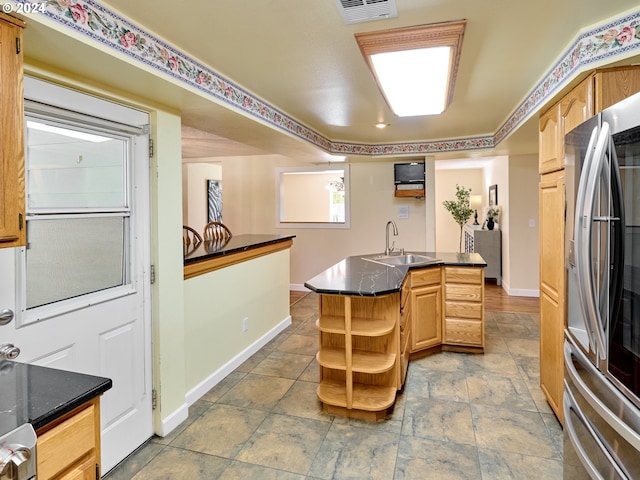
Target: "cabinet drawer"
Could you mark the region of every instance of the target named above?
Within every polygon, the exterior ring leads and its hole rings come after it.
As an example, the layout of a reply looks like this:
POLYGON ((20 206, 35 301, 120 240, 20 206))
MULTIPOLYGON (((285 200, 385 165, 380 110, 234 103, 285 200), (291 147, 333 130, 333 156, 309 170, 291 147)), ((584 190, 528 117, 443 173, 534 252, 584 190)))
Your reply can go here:
POLYGON ((445 270, 445 282, 448 283, 482 284, 482 268, 478 267, 447 267, 445 270))
POLYGON ((469 320, 446 318, 445 321, 445 334, 444 343, 449 344, 475 346, 483 347, 482 322, 478 320, 469 320))
POLYGON ((482 285, 456 284, 445 284, 445 300, 453 300, 479 302, 482 300, 482 285))
POLYGON ((482 317, 482 303, 477 303, 453 301, 445 301, 445 317, 454 317, 474 319, 480 320, 482 317))
POLYGON ((440 267, 432 267, 432 268, 416 270, 411 271, 411 287, 413 288, 425 285, 438 284, 441 282, 441 271, 440 267))
POLYGON ((97 447, 96 442, 97 435, 94 414, 94 406, 91 405, 38 437, 37 442, 37 460, 38 478, 51 478, 70 467, 89 452, 95 452, 97 447))

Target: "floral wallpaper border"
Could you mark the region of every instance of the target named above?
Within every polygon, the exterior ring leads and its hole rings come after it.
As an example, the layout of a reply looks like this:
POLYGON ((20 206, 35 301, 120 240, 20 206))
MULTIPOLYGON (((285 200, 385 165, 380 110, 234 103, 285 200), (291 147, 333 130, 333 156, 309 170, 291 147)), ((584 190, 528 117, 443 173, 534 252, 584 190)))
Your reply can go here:
MULTIPOLYGON (((636 53, 640 48, 640 10, 616 19, 579 35, 576 40, 508 118, 493 136, 469 137, 435 141, 381 144, 368 144, 335 142, 299 122, 277 108, 220 75, 215 71, 93 0, 46 0, 45 15, 60 24, 97 41, 207 94, 212 97, 312 144, 331 154, 348 155, 381 156, 423 153, 456 152, 491 148, 498 144, 520 125, 534 114, 540 106, 579 72, 591 65, 607 59, 623 58, 636 53)), ((26 0, 17 0, 17 3, 28 4, 26 0)))

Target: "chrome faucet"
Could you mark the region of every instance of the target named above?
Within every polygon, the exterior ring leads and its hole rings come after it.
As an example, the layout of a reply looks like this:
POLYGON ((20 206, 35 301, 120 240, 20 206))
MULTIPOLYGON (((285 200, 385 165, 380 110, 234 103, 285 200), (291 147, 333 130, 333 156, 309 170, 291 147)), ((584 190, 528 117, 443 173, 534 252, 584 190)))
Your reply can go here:
POLYGON ((394 236, 398 236, 398 232, 397 227, 394 221, 391 220, 387 222, 386 227, 386 238, 385 255, 389 255, 393 252, 395 244, 395 242, 394 241, 390 248, 389 245, 389 225, 393 226, 393 234, 394 236))

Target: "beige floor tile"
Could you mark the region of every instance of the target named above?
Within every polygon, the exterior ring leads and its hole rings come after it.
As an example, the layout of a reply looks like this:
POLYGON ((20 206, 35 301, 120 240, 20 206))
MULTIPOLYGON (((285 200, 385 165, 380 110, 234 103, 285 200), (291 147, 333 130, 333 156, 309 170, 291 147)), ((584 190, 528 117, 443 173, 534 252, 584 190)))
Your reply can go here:
POLYGON ((475 445, 474 429, 469 403, 409 397, 406 400, 402 433, 406 435, 465 444, 470 445, 475 445))
POLYGON ((409 365, 409 381, 412 381, 414 376, 411 372, 419 366, 424 368, 437 370, 450 371, 464 370, 464 360, 465 354, 461 354, 452 352, 440 352, 420 358, 411 361, 409 365))
POLYGON ((537 412, 537 408, 526 384, 519 376, 503 376, 488 372, 481 373, 477 372, 467 373, 466 380, 469 391, 469 401, 475 404, 502 406, 509 408, 534 412, 537 412))
POLYGON ((219 403, 240 407, 264 410, 270 411, 284 395, 293 384, 294 380, 257 375, 249 373, 239 381, 239 382, 220 398, 219 403))
POLYGON ((475 480, 481 478, 480 468, 476 446, 405 436, 403 435, 400 440, 398 455, 394 480, 414 480, 418 479, 431 480, 475 480))
POLYGON ((298 378, 298 380, 309 382, 319 383, 319 366, 315 357, 314 357, 305 370, 298 378))
POLYGON ((324 411, 321 403, 317 397, 317 393, 318 383, 313 383, 300 381, 296 381, 274 408, 272 412, 292 416, 306 418, 328 422, 332 420, 333 417, 324 411))
POLYGON ((172 441, 185 429, 195 421, 207 410, 212 406, 212 403, 200 400, 189 407, 188 418, 165 437, 154 436, 151 440, 153 442, 168 445, 172 441))
POLYGON ((511 354, 515 356, 527 356, 535 358, 539 358, 540 343, 538 338, 531 338, 527 339, 523 338, 507 338, 505 341, 508 347, 511 354))
POLYGON ((240 372, 236 370, 232 372, 220 382, 202 396, 202 400, 210 402, 215 402, 241 380, 247 374, 244 372, 240 372))
POLYGON ((292 334, 278 346, 277 350, 283 352, 300 354, 312 356, 315 356, 318 350, 318 340, 317 335, 311 336, 306 335, 292 334))
POLYGON ((208 480, 217 478, 229 465, 229 460, 213 456, 167 446, 159 454, 154 457, 152 461, 139 471, 132 479, 133 480, 183 479, 198 480, 208 480))
POLYGON ((481 448, 528 455, 534 453, 541 458, 558 459, 558 455, 554 447, 553 441, 543 420, 538 412, 528 412, 499 407, 473 404, 471 408, 473 413, 473 420, 475 428, 477 447, 481 448))
POLYGON ((399 435, 375 430, 334 423, 321 446, 309 472, 311 476, 322 479, 331 480, 363 479, 380 480, 393 478, 397 454, 399 435))
POLYGON ((102 472, 106 474, 103 478, 110 480, 131 480, 131 478, 149 463, 153 458, 165 448, 165 445, 155 442, 148 442, 140 447, 122 462, 109 472, 102 472))
POLYGON ((289 353, 278 351, 272 351, 268 356, 251 371, 252 374, 263 375, 291 379, 295 380, 302 374, 314 358, 312 355, 306 355, 289 353))
POLYGON ((268 412, 217 404, 211 408, 196 422, 192 424, 179 435, 170 445, 173 446, 226 458, 233 459, 265 419, 268 412))
POLYGON ((479 372, 477 373, 490 372, 497 373, 502 375, 511 376, 515 376, 519 374, 518 368, 511 354, 505 353, 489 353, 485 352, 484 354, 470 354, 463 357, 466 372, 479 372))
POLYGON ((306 474, 310 467, 330 426, 327 422, 275 414, 270 414, 241 450, 236 459, 242 462, 251 463, 299 474, 306 474))
POLYGON ((425 367, 424 365, 418 364, 413 368, 410 382, 405 386, 405 391, 408 396, 412 396, 460 402, 469 402, 469 397, 465 373, 457 370, 452 372, 448 371, 436 370, 425 367))
POLYGON ((248 480, 252 479, 259 480, 304 480, 306 476, 283 471, 246 463, 234 461, 230 466, 225 469, 218 479, 219 480, 248 480))
POLYGON ((563 466, 561 461, 557 459, 549 459, 515 453, 503 452, 479 448, 479 456, 483 479, 500 480, 531 480, 532 478, 548 480, 561 480, 563 477, 563 466))

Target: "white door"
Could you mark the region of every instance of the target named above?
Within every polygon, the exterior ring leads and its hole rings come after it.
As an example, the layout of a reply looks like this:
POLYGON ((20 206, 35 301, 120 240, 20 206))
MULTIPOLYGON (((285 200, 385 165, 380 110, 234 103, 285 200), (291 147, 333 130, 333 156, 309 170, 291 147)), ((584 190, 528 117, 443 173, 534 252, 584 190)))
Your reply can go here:
POLYGON ((113 380, 113 387, 101 398, 101 423, 102 471, 106 473, 152 435, 150 299, 149 176, 148 135, 144 126, 148 121, 148 114, 28 78, 25 83, 27 227, 27 248, 0 250, 0 310, 8 308, 17 313, 14 321, 0 328, 0 344, 9 342, 21 349, 18 361, 107 377, 113 380), (29 102, 31 92, 38 99, 29 102))

